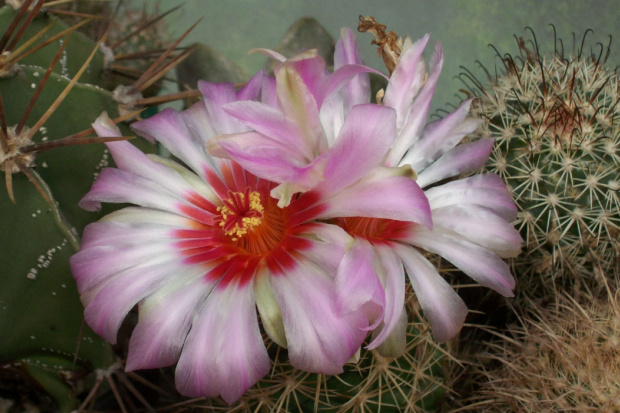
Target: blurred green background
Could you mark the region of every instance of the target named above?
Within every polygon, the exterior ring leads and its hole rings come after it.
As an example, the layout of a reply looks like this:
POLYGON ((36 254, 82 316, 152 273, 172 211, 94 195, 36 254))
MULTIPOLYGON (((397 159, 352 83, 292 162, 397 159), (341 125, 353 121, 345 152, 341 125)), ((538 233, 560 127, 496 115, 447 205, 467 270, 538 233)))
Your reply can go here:
MULTIPOLYGON (((527 41, 533 37, 524 27, 529 26, 535 31, 541 50, 553 52, 553 31, 549 24, 555 25, 559 37, 564 40, 566 50, 572 48, 574 34, 578 46, 587 28, 594 31, 587 36, 587 52, 597 41, 607 45, 609 34, 613 37, 608 65, 615 66, 620 63, 620 56, 617 52, 620 44, 620 1, 612 0, 537 0, 384 0, 317 0, 313 1, 293 0, 161 0, 147 2, 149 7, 158 6, 161 12, 183 3, 182 8, 166 18, 172 37, 178 36, 201 17, 204 18, 183 43, 203 42, 218 50, 226 57, 251 74, 265 65, 265 57, 257 54, 248 55, 248 50, 259 47, 275 48, 291 25, 300 17, 315 17, 334 38, 338 37, 341 27, 349 26, 356 30, 359 15, 372 16, 402 37, 409 34, 414 40, 430 32, 432 41, 440 41, 444 48, 444 69, 435 94, 433 109, 445 107, 447 102, 455 104, 463 98, 455 96, 463 84, 454 77, 461 72, 460 65, 475 70, 475 74, 483 74, 477 69, 476 59, 492 71, 499 59, 488 45, 493 44, 502 53, 519 54, 514 35, 523 36, 527 41)), ((375 46, 369 45, 373 37, 369 33, 357 34, 367 64, 385 72, 381 59, 377 55, 375 46)), ((144 0, 129 0, 137 8, 141 8, 144 0)), ((429 54, 433 47, 426 47, 429 54)))

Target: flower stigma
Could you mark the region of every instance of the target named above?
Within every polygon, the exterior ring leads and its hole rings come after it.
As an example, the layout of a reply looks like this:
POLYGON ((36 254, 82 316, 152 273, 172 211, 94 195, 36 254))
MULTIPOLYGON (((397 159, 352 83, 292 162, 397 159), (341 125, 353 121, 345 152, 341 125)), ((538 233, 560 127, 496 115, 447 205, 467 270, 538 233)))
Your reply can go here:
POLYGON ((225 200, 223 206, 217 207, 220 216, 215 219, 219 221, 219 226, 223 228, 224 233, 229 236, 235 241, 242 237, 259 225, 260 225, 264 216, 264 208, 260 201, 260 196, 259 192, 255 191, 250 192, 249 186, 244 192, 238 192, 228 191, 229 199, 225 200))

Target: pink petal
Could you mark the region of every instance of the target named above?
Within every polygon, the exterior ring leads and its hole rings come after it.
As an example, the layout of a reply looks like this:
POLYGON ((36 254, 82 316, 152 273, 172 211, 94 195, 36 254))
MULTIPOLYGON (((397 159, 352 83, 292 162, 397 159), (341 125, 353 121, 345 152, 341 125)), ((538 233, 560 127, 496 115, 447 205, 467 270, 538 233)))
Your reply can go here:
MULTIPOLYGON (((165 227, 178 229, 190 227, 193 221, 174 213, 165 212, 153 209, 138 207, 128 207, 114 211, 102 218, 98 223, 110 222, 133 225, 137 227, 144 224, 148 224, 147 226, 165 227)), ((86 229, 82 239, 83 249, 87 240, 87 233, 86 229)))
POLYGON ((216 135, 243 132, 249 130, 241 122, 224 111, 223 106, 228 103, 236 101, 236 93, 234 84, 230 83, 213 83, 202 81, 198 81, 198 87, 204 98, 204 103, 208 119, 212 126, 216 135))
POLYGON ((101 171, 91 189, 82 199, 78 205, 82 208, 90 211, 99 210, 101 202, 116 203, 131 203, 148 207, 170 211, 175 211, 178 203, 182 202, 182 198, 175 194, 169 191, 152 181, 115 168, 106 168, 101 171))
POLYGON ((518 231, 505 220, 486 208, 475 205, 469 205, 467 206, 453 206, 445 207, 433 210, 433 221, 436 228, 444 228, 457 233, 463 237, 477 244, 494 252, 504 258, 517 256, 520 252, 522 239, 518 231))
POLYGON ((163 242, 134 244, 128 242, 115 245, 100 245, 84 248, 72 257, 70 261, 72 270, 79 292, 82 293, 99 285, 106 282, 108 278, 119 272, 155 259, 171 261, 177 258, 170 242, 162 241, 163 242))
MULTIPOLYGON (((402 356, 405 352, 407 347, 407 337, 408 317, 406 311, 402 311, 396 324, 391 333, 376 349, 381 356, 388 357, 397 358, 402 356)), ((373 332, 372 337, 373 341, 377 335, 381 333, 382 329, 378 329, 373 332)))
POLYGON ((424 69, 423 64, 420 60, 424 49, 431 35, 427 34, 415 42, 406 52, 401 55, 398 63, 394 71, 391 76, 388 86, 385 92, 384 104, 397 110, 399 125, 406 120, 408 109, 414 97, 418 92, 423 83, 425 70, 420 71, 420 68, 424 69))
POLYGON ((295 66, 290 61, 275 68, 276 88, 280 108, 286 117, 299 127, 302 136, 305 142, 304 146, 310 149, 311 153, 318 154, 327 149, 327 143, 323 134, 319 116, 317 102, 308 84, 304 83, 311 76, 308 69, 313 67, 308 64, 302 65, 297 62, 295 66), (306 70, 300 74, 299 69, 306 70))
POLYGON ((339 313, 343 314, 363 308, 369 321, 375 323, 368 328, 374 329, 383 319, 385 304, 385 292, 373 265, 375 258, 373 247, 370 243, 362 239, 356 239, 344 256, 338 268, 335 280, 337 293, 335 304, 336 309, 339 313))
POLYGON ((271 340, 280 346, 286 348, 287 344, 285 331, 282 314, 281 310, 273 293, 269 279, 270 277, 268 270, 264 267, 257 271, 254 282, 254 288, 257 308, 260 315, 263 328, 271 340))
POLYGON ((340 265, 347 246, 351 245, 354 239, 345 232, 341 227, 335 225, 316 222, 311 222, 297 228, 300 232, 296 235, 305 239, 313 240, 311 248, 298 251, 298 254, 307 260, 321 267, 328 274, 335 276, 340 265))
POLYGON ((131 335, 125 371, 131 371, 139 369, 148 369, 169 366, 177 362, 193 320, 195 311, 209 294, 213 286, 204 282, 204 268, 196 267, 194 277, 185 277, 177 281, 175 286, 168 284, 165 289, 160 290, 143 300, 139 306, 139 321, 131 335))
MULTIPOLYGON (((352 64, 355 65, 363 65, 364 63, 362 58, 361 51, 358 46, 355 36, 350 28, 343 28, 341 31, 341 36, 336 45, 334 55, 334 69, 337 70, 346 65, 352 64)), ((355 105, 360 104, 369 103, 370 95, 370 82, 368 74, 361 73, 356 75, 344 86, 343 91, 345 110, 348 110, 355 105)))
POLYGON ((180 214, 207 224, 213 224, 213 213, 207 211, 201 207, 196 206, 152 181, 115 168, 105 168, 100 174, 88 193, 82 199, 78 204, 81 208, 92 211, 99 209, 101 202, 114 203, 129 203, 170 212, 176 212, 180 214))
POLYGON ((405 287, 405 275, 403 265, 401 261, 393 251, 391 246, 375 246, 376 255, 379 262, 376 263, 377 267, 382 269, 384 273, 381 277, 384 285, 385 297, 385 304, 383 318, 383 324, 380 332, 366 348, 372 349, 382 344, 394 331, 398 324, 404 309, 405 287))
MULTIPOLYGON (((111 154, 117 167, 122 170, 157 183, 173 193, 185 199, 200 197, 206 203, 218 203, 219 199, 207 185, 196 176, 194 181, 198 181, 198 187, 194 186, 180 175, 176 170, 169 166, 155 161, 147 156, 141 151, 128 142, 112 142, 107 144, 111 154), (202 195, 198 195, 197 190, 201 192, 202 195), (208 199, 203 199, 205 194, 208 199)), ((181 165, 174 165, 174 161, 170 160, 166 160, 167 163, 181 169, 181 165)))
POLYGON ((184 271, 184 266, 178 262, 155 258, 140 265, 120 271, 110 276, 95 288, 81 292, 81 299, 85 306, 85 319, 92 329, 111 343, 115 345, 117 331, 128 312, 141 300, 163 287, 164 281, 184 271))
POLYGON ((204 145, 217 135, 214 122, 210 119, 206 109, 204 101, 200 100, 188 108, 181 112, 178 112, 178 115, 185 124, 192 142, 197 142, 204 150, 204 145))
POLYGON ((471 104, 471 99, 463 102, 457 109, 440 120, 427 124, 424 130, 422 138, 417 142, 414 145, 403 158, 399 165, 407 164, 411 165, 414 170, 421 171, 438 158, 458 144, 464 136, 476 130, 483 120, 476 118, 466 118, 471 104))
MULTIPOLYGON (((240 101, 246 101, 250 100, 255 101, 255 100, 260 101, 265 90, 265 89, 270 82, 271 77, 264 71, 260 70, 238 91, 236 92, 236 96, 235 100, 240 101)), ((275 89, 275 82, 273 85, 275 89)))
POLYGON ((357 64, 348 64, 339 68, 330 75, 322 86, 320 98, 316 100, 320 107, 324 101, 333 93, 339 90, 345 86, 343 93, 348 104, 345 109, 349 109, 356 104, 365 104, 369 102, 370 96, 370 90, 355 90, 355 96, 348 96, 348 87, 353 81, 354 83, 357 76, 361 76, 368 73, 375 73, 384 76, 381 72, 363 65, 357 64), (361 92, 369 92, 365 95, 361 96, 361 92), (359 101, 353 101, 353 99, 359 99, 359 101))
POLYGON ((335 285, 329 276, 321 267, 298 259, 295 266, 284 275, 271 276, 271 285, 282 312, 288 346, 288 354, 292 365, 297 368, 311 372, 327 374, 340 374, 343 370, 343 366, 359 348, 366 334, 364 330, 369 324, 362 312, 350 312, 344 315, 339 314, 334 305, 335 295, 335 285))
POLYGON ((306 163, 305 159, 299 157, 302 154, 264 135, 254 132, 247 132, 239 135, 231 135, 218 140, 218 144, 231 158, 245 169, 258 177, 279 183, 287 182, 298 184, 306 190, 313 187, 322 177, 322 160, 318 159, 306 163))
POLYGON ((345 120, 346 114, 344 104, 344 98, 342 93, 334 93, 324 100, 320 110, 320 118, 324 133, 329 147, 333 146, 345 120))
MULTIPOLYGON (((277 146, 281 146, 289 149, 291 153, 295 153, 295 159, 305 159, 305 163, 310 162, 314 157, 312 150, 307 144, 299 128, 288 119, 277 109, 262 103, 250 101, 244 101, 242 102, 234 102, 224 106, 224 110, 231 115, 236 117, 248 125, 255 131, 268 137, 277 143, 277 146)), ((225 135, 217 138, 218 142, 234 139, 237 135, 225 135)))
POLYGON ((390 152, 386 161, 386 166, 391 166, 398 165, 403 156, 409 148, 417 142, 421 136, 426 121, 428 117, 431 102, 437 81, 441 72, 443 64, 443 55, 441 45, 436 42, 434 52, 430 61, 430 73, 428 77, 425 81, 420 92, 410 106, 408 116, 404 119, 399 120, 399 133, 390 152))
MULTIPOLYGON (((202 112, 197 110, 196 112, 185 112, 183 116, 169 108, 150 118, 133 123, 131 127, 144 136, 153 138, 161 143, 174 155, 182 161, 201 177, 205 178, 205 171, 213 169, 208 163, 204 147, 204 142, 191 134, 186 123, 188 117, 193 116, 200 117, 202 112)), ((194 124, 200 125, 203 120, 197 120, 194 124)))
POLYGON ((324 173, 325 181, 320 187, 322 192, 327 196, 331 195, 352 184, 368 174, 373 168, 379 165, 387 152, 395 135, 395 113, 393 109, 378 105, 367 104, 354 106, 348 114, 333 147, 326 153, 327 163, 324 173))
POLYGON ((225 288, 216 288, 208 295, 204 304, 194 319, 182 351, 176 370, 175 380, 177 389, 184 395, 191 397, 214 397, 219 395, 229 404, 233 403, 249 388, 269 372, 270 362, 258 325, 252 282, 242 286, 232 283, 225 288))
POLYGON ((507 297, 513 296, 513 290, 515 286, 515 281, 507 264, 493 252, 462 237, 438 228, 430 231, 418 226, 412 230, 411 234, 407 237, 407 242, 443 257, 480 284, 494 290, 507 297))
POLYGON ((513 221, 517 215, 517 209, 505 184, 501 178, 494 174, 481 174, 457 180, 426 190, 425 193, 432 209, 437 209, 447 206, 469 204, 477 205, 485 207, 491 210, 508 221, 513 221))
POLYGON ((131 246, 141 246, 153 240, 169 242, 171 243, 175 241, 174 230, 171 226, 161 225, 157 222, 148 223, 148 225, 133 225, 125 223, 110 221, 108 215, 105 220, 92 223, 87 226, 82 237, 82 250, 92 247, 101 246, 116 246, 120 244, 125 248, 131 246))
MULTIPOLYGON (((197 188, 191 186, 175 169, 182 169, 182 167, 174 162, 169 160, 165 161, 174 167, 170 167, 154 160, 150 158, 141 151, 128 142, 121 141, 119 142, 110 142, 106 144, 112 156, 117 167, 122 170, 153 181, 163 186, 172 192, 179 194, 194 195, 197 188)), ((92 125, 94 129, 99 136, 121 136, 120 131, 104 111, 92 125)), ((212 202, 216 200, 211 190, 203 184, 198 186, 200 191, 208 196, 212 202)))
POLYGON ((467 307, 463 301, 437 271, 435 267, 413 248, 395 243, 394 247, 396 252, 402 260, 424 314, 431 326, 433 335, 437 341, 444 342, 453 337, 461 330, 467 314, 467 307))
POLYGON ((249 51, 248 54, 257 53, 259 53, 271 58, 280 62, 283 62, 287 60, 286 57, 279 53, 273 50, 264 48, 254 48, 249 51))
POLYGON ((323 219, 342 217, 368 217, 392 219, 419 223, 427 227, 432 227, 431 213, 427 198, 414 180, 409 177, 406 168, 377 168, 368 177, 343 190, 330 198, 323 204, 324 208, 317 217, 323 219))
MULTIPOLYGON (((278 78, 284 67, 292 69, 299 77, 303 84, 314 98, 319 108, 323 97, 322 91, 327 77, 325 62, 316 49, 309 49, 289 59, 285 62, 277 66, 274 70, 277 85, 279 81, 278 78)), ((280 100, 281 104, 287 100, 280 100)), ((281 98, 283 95, 277 95, 281 98)), ((287 110, 283 106, 283 110, 287 110)))
POLYGON ((494 143, 494 139, 481 139, 474 142, 461 144, 447 152, 436 161, 418 174, 417 182, 423 188, 438 181, 455 176, 462 173, 474 171, 484 166, 491 152, 494 143))

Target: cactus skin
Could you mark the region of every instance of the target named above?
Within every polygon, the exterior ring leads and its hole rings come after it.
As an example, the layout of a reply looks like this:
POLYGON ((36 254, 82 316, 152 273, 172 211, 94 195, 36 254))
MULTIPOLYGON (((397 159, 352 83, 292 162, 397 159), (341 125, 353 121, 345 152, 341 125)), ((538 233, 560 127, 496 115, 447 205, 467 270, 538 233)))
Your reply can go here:
POLYGON ((556 281, 564 285, 578 284, 599 268, 610 277, 619 269, 620 231, 619 199, 620 137, 619 115, 620 81, 617 73, 604 66, 610 48, 598 43, 590 55, 584 48, 587 31, 580 47, 566 55, 561 41, 556 40, 554 53, 542 54, 534 37, 532 43, 519 39, 520 57, 504 55, 499 73, 493 76, 487 71, 488 85, 484 85, 468 72, 461 77, 470 90, 466 94, 478 97, 471 114, 487 119, 478 135, 494 137, 497 143, 485 169, 503 176, 519 208, 518 226, 525 241, 525 252, 514 261, 517 269, 529 278, 542 273, 541 282, 549 288, 556 281))
MULTIPOLYGON (((37 389, 37 394, 47 392, 46 403, 37 406, 49 411, 67 412, 77 408, 77 394, 84 382, 81 378, 94 370, 105 370, 116 363, 116 357, 110 345, 83 325, 83 310, 69 266, 69 258, 79 247, 78 233, 99 216, 79 209, 77 203, 90 187, 96 175, 108 163, 106 146, 99 144, 67 146, 34 153, 34 158, 26 166, 36 173, 52 201, 47 203, 29 179, 15 168, 10 176, 15 202, 11 201, 4 188, 0 188, 0 312, 0 363, 2 367, 2 391, 13 396, 18 410, 24 403, 41 402, 38 395, 35 400, 22 392, 23 387, 37 389)), ((50 143, 90 128, 90 123, 104 110, 116 118, 118 111, 112 93, 97 86, 102 84, 103 58, 98 50, 83 75, 41 128, 34 135, 30 144, 50 143)), ((20 121, 48 67, 60 48, 60 41, 56 41, 18 62, 19 68, 12 74, 0 80, 0 94, 3 99, 3 119, 9 130, 20 121)), ((97 43, 74 31, 68 39, 58 65, 54 69, 33 106, 24 130, 34 125, 52 105, 78 71, 97 43)), ((52 22, 53 18, 40 12, 28 27, 16 48, 52 22)), ((7 6, 0 9, 0 28, 5 29, 16 12, 7 6)), ((35 45, 69 27, 57 20, 52 27, 35 45)), ((127 127, 121 125, 126 135, 132 135, 127 127)), ((0 167, 2 180, 5 181, 5 170, 0 167)), ((140 145, 148 151, 144 142, 140 145)))
MULTIPOLYGON (((82 34, 75 31, 69 39, 69 43, 60 63, 54 68, 54 72, 70 78, 76 74, 94 47, 94 42, 82 34)), ((40 12, 27 27, 22 38, 16 47, 20 46, 31 38, 53 21, 54 25, 34 44, 37 45, 69 27, 66 23, 56 18, 40 12)), ((46 69, 58 50, 59 41, 41 49, 20 61, 20 64, 27 66, 35 66, 46 69)), ((97 52, 92 61, 90 66, 80 78, 80 82, 100 86, 105 85, 102 78, 104 57, 102 53, 97 52)), ((11 6, 0 7, 0 32, 8 27, 10 22, 17 13, 11 6)))

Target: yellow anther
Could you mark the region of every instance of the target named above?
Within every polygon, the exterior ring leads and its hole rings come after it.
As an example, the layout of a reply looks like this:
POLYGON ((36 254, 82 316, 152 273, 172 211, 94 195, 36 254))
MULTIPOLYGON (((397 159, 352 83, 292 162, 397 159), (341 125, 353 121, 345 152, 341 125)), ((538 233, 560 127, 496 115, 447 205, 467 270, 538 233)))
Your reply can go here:
POLYGON ((217 211, 220 213, 219 222, 219 226, 223 229, 225 234, 232 237, 232 241, 237 241, 239 237, 242 237, 262 222, 264 208, 260 201, 260 195, 257 191, 250 192, 248 187, 245 192, 229 192, 230 197, 223 206, 217 207, 217 211))

